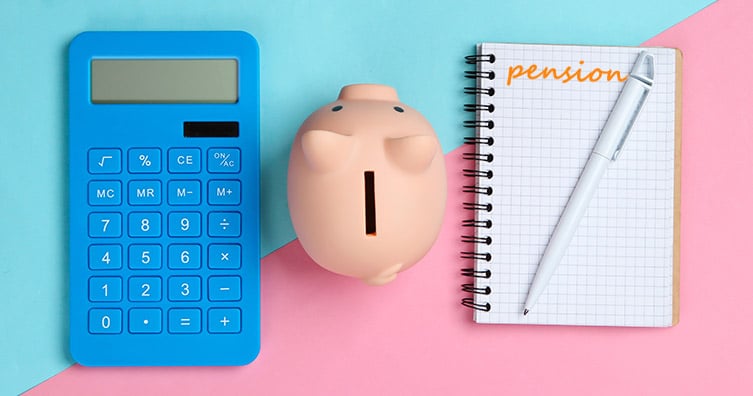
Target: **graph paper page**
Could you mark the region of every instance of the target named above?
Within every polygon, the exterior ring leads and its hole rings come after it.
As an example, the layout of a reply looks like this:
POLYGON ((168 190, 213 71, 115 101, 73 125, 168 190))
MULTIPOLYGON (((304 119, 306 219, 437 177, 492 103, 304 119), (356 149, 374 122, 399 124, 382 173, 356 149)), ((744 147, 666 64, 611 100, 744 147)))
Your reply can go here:
POLYGON ((480 88, 494 88, 494 96, 478 95, 479 104, 494 104, 494 112, 481 112, 478 119, 493 120, 494 128, 478 128, 478 135, 494 137, 494 146, 479 149, 494 154, 493 163, 480 163, 479 168, 493 170, 493 180, 479 179, 477 184, 493 186, 493 195, 479 197, 478 202, 492 202, 492 213, 478 213, 477 219, 491 218, 492 229, 479 229, 476 235, 491 235, 493 244, 477 248, 491 252, 491 261, 477 260, 476 269, 491 269, 491 278, 475 280, 477 287, 491 287, 491 295, 475 295, 476 303, 489 303, 490 312, 476 311, 475 320, 481 323, 517 323, 656 327, 672 325, 673 293, 674 184, 676 59, 674 49, 647 48, 655 57, 655 83, 618 160, 610 164, 566 253, 543 294, 527 317, 522 315, 524 301, 544 250, 583 168, 623 86, 615 72, 626 78, 641 48, 502 44, 479 44, 478 54, 495 54, 495 63, 480 63, 479 70, 494 71, 494 79, 478 79, 480 88), (541 73, 544 67, 557 70, 546 75, 541 73))

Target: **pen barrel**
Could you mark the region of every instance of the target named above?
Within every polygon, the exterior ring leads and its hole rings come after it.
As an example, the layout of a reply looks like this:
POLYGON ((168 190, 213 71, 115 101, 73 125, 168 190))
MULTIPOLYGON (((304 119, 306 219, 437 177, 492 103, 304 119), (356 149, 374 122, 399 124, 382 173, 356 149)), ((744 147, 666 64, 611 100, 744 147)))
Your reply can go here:
POLYGON ((601 155, 611 160, 615 160, 622 146, 638 116, 650 91, 651 86, 631 76, 629 77, 610 114, 594 147, 593 152, 601 155))
POLYGON ((601 179, 609 164, 610 160, 596 153, 592 153, 580 176, 564 210, 551 236, 548 244, 542 256, 527 297, 525 307, 530 309, 544 290, 566 252, 571 241, 578 228, 580 222, 589 206, 590 202, 598 187, 601 179))

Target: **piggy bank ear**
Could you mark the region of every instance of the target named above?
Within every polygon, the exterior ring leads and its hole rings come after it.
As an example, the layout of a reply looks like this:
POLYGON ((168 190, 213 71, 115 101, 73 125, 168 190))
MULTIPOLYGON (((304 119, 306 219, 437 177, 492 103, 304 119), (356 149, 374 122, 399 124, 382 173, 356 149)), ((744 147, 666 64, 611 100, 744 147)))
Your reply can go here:
POLYGON ((420 172, 426 169, 431 163, 438 150, 438 145, 435 137, 424 135, 417 135, 398 138, 387 139, 385 143, 385 151, 389 159, 401 168, 411 172, 420 172))
POLYGON ((320 172, 327 172, 335 170, 346 163, 352 152, 353 144, 351 137, 326 130, 311 130, 304 132, 301 136, 301 143, 304 156, 308 165, 314 170, 320 172))

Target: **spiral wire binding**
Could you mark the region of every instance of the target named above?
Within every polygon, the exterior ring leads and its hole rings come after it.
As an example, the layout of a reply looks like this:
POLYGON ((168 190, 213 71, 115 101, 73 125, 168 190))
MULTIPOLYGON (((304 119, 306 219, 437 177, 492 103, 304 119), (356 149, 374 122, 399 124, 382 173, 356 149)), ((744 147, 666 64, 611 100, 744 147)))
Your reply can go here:
POLYGON ((485 55, 481 54, 483 55, 469 55, 465 57, 465 60, 467 64, 475 64, 479 63, 484 62, 494 63, 496 59, 494 54, 485 55))
POLYGON ((464 88, 464 92, 465 94, 476 95, 485 95, 490 96, 490 97, 495 95, 495 91, 494 88, 486 88, 470 87, 466 87, 464 88))
POLYGON ((467 202, 463 203, 463 208, 467 210, 474 210, 490 212, 492 211, 493 207, 491 203, 482 204, 476 203, 470 203, 467 202))
POLYGON ((491 179, 493 177, 493 173, 492 170, 488 170, 482 171, 478 170, 464 169, 463 171, 463 175, 467 177, 474 177, 491 179))
MULTIPOLYGON (((494 193, 490 182, 494 176, 492 170, 481 168, 494 161, 494 155, 481 151, 495 144, 492 136, 476 136, 464 138, 464 144, 473 147, 473 151, 464 153, 461 157, 473 164, 473 168, 463 169, 463 174, 471 183, 462 187, 463 192, 473 194, 476 202, 463 202, 463 208, 473 214, 470 218, 462 221, 462 226, 469 231, 467 235, 461 235, 461 241, 471 247, 460 253, 461 259, 472 261, 473 267, 461 269, 461 276, 478 279, 489 279, 492 275, 491 270, 479 268, 480 263, 490 263, 493 258, 491 253, 487 251, 492 242, 492 237, 484 234, 493 227, 491 219, 481 218, 485 214, 491 213, 493 209, 491 202, 482 202, 494 193)), ((495 93, 494 88, 483 88, 476 86, 464 88, 464 93, 475 96, 475 103, 463 105, 466 112, 472 112, 477 116, 472 120, 463 121, 464 127, 476 130, 494 129, 494 120, 484 120, 480 118, 495 111, 494 105, 481 103, 482 96, 493 97, 495 93)), ((490 53, 465 56, 465 63, 478 66, 476 70, 465 72, 465 77, 479 81, 483 79, 493 80, 496 74, 491 70, 482 70, 483 64, 496 62, 495 56, 490 53)), ((473 309, 487 312, 491 310, 491 303, 481 302, 474 297, 462 298, 462 305, 473 309)), ((477 295, 489 295, 493 292, 490 286, 476 286, 475 282, 461 285, 462 291, 477 295)))

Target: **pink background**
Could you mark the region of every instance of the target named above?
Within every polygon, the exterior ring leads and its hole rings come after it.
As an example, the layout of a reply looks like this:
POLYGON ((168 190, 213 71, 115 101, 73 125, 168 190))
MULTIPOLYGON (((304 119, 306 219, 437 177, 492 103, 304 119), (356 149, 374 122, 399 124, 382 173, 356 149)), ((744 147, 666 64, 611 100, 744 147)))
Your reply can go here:
POLYGON ((444 229, 429 256, 388 286, 374 288, 328 273, 310 261, 296 241, 267 256, 262 263, 262 353, 250 366, 231 368, 87 368, 76 365, 32 389, 28 394, 68 393, 73 394, 239 394, 523 394, 753 394, 753 233, 753 80, 751 46, 753 42, 753 1, 721 0, 651 40, 644 45, 676 47, 684 51, 683 113, 681 323, 670 329, 601 328, 537 326, 474 325, 471 312, 461 306, 460 269, 466 265, 459 258, 459 222, 467 215, 461 211, 461 148, 448 155, 449 197, 444 229))

